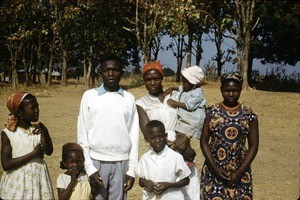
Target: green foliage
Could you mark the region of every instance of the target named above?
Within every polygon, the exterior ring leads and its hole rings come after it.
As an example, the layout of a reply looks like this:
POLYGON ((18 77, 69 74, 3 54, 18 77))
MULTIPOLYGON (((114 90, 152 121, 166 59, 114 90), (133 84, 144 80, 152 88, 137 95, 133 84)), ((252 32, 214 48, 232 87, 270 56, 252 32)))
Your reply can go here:
POLYGON ((269 63, 273 63, 295 65, 300 59, 300 20, 300 7, 298 2, 294 1, 263 1, 258 4, 257 15, 261 17, 258 25, 254 33, 255 39, 252 46, 252 58, 263 59, 260 61, 264 64, 269 63))

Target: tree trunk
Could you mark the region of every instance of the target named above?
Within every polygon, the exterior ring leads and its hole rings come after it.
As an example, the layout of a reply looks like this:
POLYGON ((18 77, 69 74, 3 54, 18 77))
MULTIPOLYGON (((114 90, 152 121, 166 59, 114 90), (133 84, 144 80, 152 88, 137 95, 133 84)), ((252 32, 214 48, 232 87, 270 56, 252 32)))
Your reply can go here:
POLYGON ((62 52, 63 56, 62 54, 62 65, 61 80, 61 84, 62 86, 66 86, 67 84, 67 50, 63 49, 62 52))
POLYGON ((202 58, 202 51, 203 53, 202 44, 202 39, 201 41, 202 35, 204 33, 200 32, 202 33, 198 33, 197 35, 197 39, 196 43, 197 41, 196 48, 196 58, 195 56, 196 63, 194 63, 198 66, 200 66, 200 62, 202 58))
MULTIPOLYGON (((54 51, 50 50, 50 55, 48 69, 48 75, 47 86, 50 86, 52 82, 52 74, 53 60, 53 52, 54 51)), ((51 46, 50 48, 52 48, 51 46)))
POLYGON ((87 73, 87 66, 86 62, 87 62, 86 54, 84 54, 83 65, 83 71, 84 85, 87 89, 88 88, 88 84, 87 73))
POLYGON ((248 74, 248 73, 252 74, 249 71, 249 58, 251 42, 251 33, 253 17, 253 14, 255 6, 255 0, 241 0, 236 2, 236 5, 239 18, 239 25, 238 40, 237 44, 238 62, 238 66, 239 72, 243 78, 244 79, 243 86, 244 88, 249 89, 248 74))
POLYGON ((37 71, 40 84, 43 86, 44 86, 46 85, 46 81, 44 76, 42 72, 42 46, 41 35, 39 35, 39 39, 38 48, 37 54, 38 60, 37 59, 38 65, 37 63, 38 67, 38 71, 37 71))
POLYGON ((180 82, 181 80, 181 74, 182 66, 184 55, 183 56, 184 50, 183 52, 184 44, 184 36, 182 35, 178 35, 177 38, 177 65, 176 78, 176 82, 180 82))
POLYGON ((9 52, 10 50, 11 60, 11 73, 12 71, 11 77, 12 87, 15 88, 18 86, 18 78, 16 66, 17 62, 18 55, 21 48, 20 49, 21 45, 17 43, 15 48, 14 45, 13 45, 11 40, 10 39, 8 46, 9 52))
POLYGON ((187 55, 186 66, 186 68, 187 68, 191 66, 191 62, 192 50, 193 34, 190 30, 189 32, 188 37, 187 55))
POLYGON ((250 43, 250 33, 248 30, 245 35, 245 40, 243 48, 243 54, 241 62, 241 66, 242 66, 240 73, 242 76, 244 80, 243 83, 244 88, 249 89, 248 75, 249 61, 250 43))

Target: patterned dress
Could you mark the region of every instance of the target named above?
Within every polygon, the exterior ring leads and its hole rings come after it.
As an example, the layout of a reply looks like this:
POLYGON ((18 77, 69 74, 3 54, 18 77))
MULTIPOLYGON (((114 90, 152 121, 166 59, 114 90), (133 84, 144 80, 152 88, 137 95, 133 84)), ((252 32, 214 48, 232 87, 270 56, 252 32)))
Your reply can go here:
MULTIPOLYGON (((229 172, 233 172, 237 170, 244 159, 247 151, 246 144, 246 139, 250 131, 249 124, 253 120, 257 119, 257 115, 249 108, 248 108, 243 105, 241 111, 225 111, 220 109, 219 105, 213 105, 206 110, 211 120, 209 125, 210 137, 210 141, 209 146, 217 166, 229 172)), ((234 200, 243 199, 243 200, 252 199, 252 176, 250 166, 242 176, 241 181, 235 189, 228 188, 221 180, 217 178, 207 162, 205 162, 201 174, 201 199, 223 200, 236 199, 234 200)))
MULTIPOLYGON (((42 158, 35 158, 26 164, 16 169, 5 171, 2 176, 0 186, 0 198, 5 199, 54 199, 52 187, 50 178, 46 164, 42 158)), ((33 151, 34 147, 38 145, 40 141, 40 135, 34 135, 26 133, 24 130, 18 127, 16 131, 12 132, 7 129, 3 130, 6 134, 10 141, 10 144, 12 148, 12 157, 14 158, 22 156, 29 153, 33 151)))

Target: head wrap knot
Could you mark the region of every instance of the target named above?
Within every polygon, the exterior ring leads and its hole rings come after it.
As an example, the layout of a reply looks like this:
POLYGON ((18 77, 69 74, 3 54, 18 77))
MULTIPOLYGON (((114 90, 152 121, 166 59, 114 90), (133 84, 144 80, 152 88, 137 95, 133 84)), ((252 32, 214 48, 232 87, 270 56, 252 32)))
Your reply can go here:
POLYGON ((13 131, 15 131, 17 122, 17 118, 16 113, 18 110, 21 103, 25 97, 25 96, 29 94, 30 93, 24 92, 16 92, 9 97, 7 101, 7 107, 10 112, 9 116, 6 123, 5 122, 5 126, 8 130, 13 131))

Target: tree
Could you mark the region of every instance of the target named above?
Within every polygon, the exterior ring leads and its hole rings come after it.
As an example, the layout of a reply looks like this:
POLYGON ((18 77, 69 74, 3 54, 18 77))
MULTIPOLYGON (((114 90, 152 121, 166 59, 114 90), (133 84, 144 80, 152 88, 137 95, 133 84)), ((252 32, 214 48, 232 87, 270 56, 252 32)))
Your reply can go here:
POLYGON ((251 47, 251 59, 255 58, 260 59, 263 64, 270 63, 274 64, 275 63, 286 65, 295 65, 300 59, 300 33, 300 4, 296 1, 262 1, 257 5, 257 9, 256 13, 261 19, 254 32, 255 39, 251 47))
POLYGON ((210 32, 208 36, 213 43, 215 44, 216 48, 216 52, 217 52, 213 59, 214 60, 216 61, 217 65, 217 77, 220 78, 222 69, 226 62, 228 62, 232 60, 231 55, 235 53, 234 52, 231 48, 226 51, 222 49, 222 46, 224 42, 225 33, 232 24, 232 16, 233 15, 229 14, 234 12, 231 0, 221 1, 214 1, 206 0, 205 3, 205 10, 209 13, 210 23, 210 32), (211 32, 213 36, 210 35, 211 32))
POLYGON ((254 16, 255 5, 257 0, 234 0, 235 8, 235 12, 231 16, 232 22, 232 26, 228 30, 230 34, 228 37, 232 38, 236 43, 236 56, 237 54, 236 60, 238 72, 240 73, 244 80, 243 88, 249 88, 248 76, 249 72, 249 61, 251 43, 252 37, 252 33, 257 24, 259 19, 254 16))

